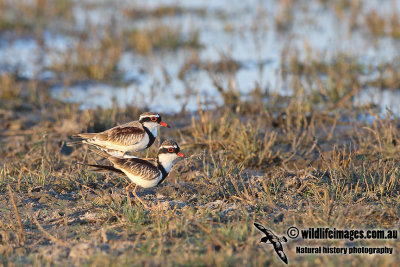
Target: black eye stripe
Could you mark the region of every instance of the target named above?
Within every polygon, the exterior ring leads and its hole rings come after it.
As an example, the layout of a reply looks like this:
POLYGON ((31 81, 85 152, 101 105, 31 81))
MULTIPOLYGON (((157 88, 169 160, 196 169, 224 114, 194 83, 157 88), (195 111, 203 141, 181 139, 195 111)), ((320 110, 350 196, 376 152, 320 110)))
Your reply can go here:
POLYGON ((179 153, 180 149, 179 147, 173 149, 175 150, 171 152, 167 150, 171 148, 160 148, 159 152, 157 153, 160 154, 175 153, 179 153))
POLYGON ((161 116, 158 116, 156 121, 152 121, 151 119, 152 117, 156 117, 157 116, 153 116, 149 117, 143 117, 138 121, 142 123, 147 122, 155 122, 160 123, 162 119, 161 120, 161 116))

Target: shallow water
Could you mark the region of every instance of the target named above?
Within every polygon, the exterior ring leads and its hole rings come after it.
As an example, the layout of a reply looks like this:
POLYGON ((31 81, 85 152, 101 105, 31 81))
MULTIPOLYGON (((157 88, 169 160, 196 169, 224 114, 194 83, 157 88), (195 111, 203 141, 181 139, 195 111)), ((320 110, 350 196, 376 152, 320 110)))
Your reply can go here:
MULTIPOLYGON (((74 9, 76 31, 84 31, 87 26, 107 27, 111 22, 124 27, 147 27, 154 23, 154 18, 127 21, 121 14, 128 5, 142 5, 147 9, 171 4, 190 9, 200 8, 205 10, 204 15, 191 12, 161 18, 156 22, 183 28, 183 33, 189 33, 194 30, 198 31, 200 42, 204 47, 197 52, 201 62, 217 62, 227 55, 242 65, 233 76, 233 87, 244 96, 253 90, 256 84, 272 92, 289 96, 291 92, 288 81, 283 79, 281 75, 282 54, 288 46, 292 49, 296 49, 301 60, 307 60, 309 50, 329 61, 339 54, 345 54, 359 58, 361 63, 372 66, 377 66, 400 56, 400 44, 388 38, 380 38, 378 42, 373 42, 362 28, 349 34, 347 21, 338 19, 333 10, 327 8, 315 1, 296 1, 296 11, 293 15, 293 25, 283 32, 279 32, 275 25, 275 18, 282 8, 278 1, 240 1, 236 0, 200 1, 190 1, 160 0, 145 4, 116 1, 111 7, 109 2, 105 1, 94 8, 86 8, 85 3, 100 3, 91 1, 76 2, 74 9)), ((191 56, 192 52, 184 49, 173 52, 156 53, 151 56, 144 56, 128 51, 123 52, 117 67, 122 76, 122 83, 118 85, 108 84, 95 81, 87 81, 67 86, 58 83, 52 90, 53 97, 65 100, 82 103, 82 108, 91 108, 96 106, 109 107, 114 103, 122 106, 132 104, 158 111, 169 112, 180 111, 183 107, 188 110, 197 110, 199 96, 203 105, 213 105, 223 103, 220 96, 207 72, 203 70, 192 70, 185 83, 177 77, 180 69, 191 56), (164 69, 168 75, 166 80, 164 69), (188 91, 187 84, 192 89, 188 91)), ((77 39, 73 36, 43 32, 44 49, 34 38, 19 38, 11 40, 0 39, 0 72, 12 71, 25 78, 49 79, 58 77, 48 68, 64 53, 76 45, 77 39)), ((388 107, 399 115, 399 92, 380 91, 375 88, 368 88, 355 97, 354 104, 358 105, 372 102, 378 104, 383 113, 388 107)), ((376 0, 363 3, 363 13, 375 8, 378 13, 386 14, 392 10, 396 1, 382 1, 376 0)), ((228 84, 228 75, 219 75, 224 84, 228 84)), ((400 3, 394 6, 400 10, 400 3)))

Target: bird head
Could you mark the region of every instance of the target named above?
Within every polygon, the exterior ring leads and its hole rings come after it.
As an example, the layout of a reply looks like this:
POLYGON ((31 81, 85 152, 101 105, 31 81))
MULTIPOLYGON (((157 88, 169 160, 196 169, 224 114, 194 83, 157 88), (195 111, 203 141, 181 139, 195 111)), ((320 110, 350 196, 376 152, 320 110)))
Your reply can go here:
POLYGON ((169 127, 168 124, 163 121, 162 120, 161 115, 157 114, 159 113, 149 112, 144 112, 146 113, 142 113, 139 118, 139 122, 143 124, 144 126, 150 130, 155 129, 161 126, 165 127, 169 127))

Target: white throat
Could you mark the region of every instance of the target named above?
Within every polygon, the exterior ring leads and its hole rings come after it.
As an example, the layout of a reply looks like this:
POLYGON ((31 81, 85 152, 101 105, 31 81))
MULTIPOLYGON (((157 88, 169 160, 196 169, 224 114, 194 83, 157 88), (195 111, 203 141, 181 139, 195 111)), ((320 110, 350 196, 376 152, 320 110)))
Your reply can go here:
POLYGON ((159 125, 159 124, 152 122, 144 122, 143 125, 145 127, 151 132, 154 137, 157 137, 157 132, 159 125))
POLYGON ((177 158, 177 155, 174 153, 170 153, 166 154, 160 154, 158 157, 159 162, 163 167, 167 173, 169 173, 173 165, 173 161, 177 158))

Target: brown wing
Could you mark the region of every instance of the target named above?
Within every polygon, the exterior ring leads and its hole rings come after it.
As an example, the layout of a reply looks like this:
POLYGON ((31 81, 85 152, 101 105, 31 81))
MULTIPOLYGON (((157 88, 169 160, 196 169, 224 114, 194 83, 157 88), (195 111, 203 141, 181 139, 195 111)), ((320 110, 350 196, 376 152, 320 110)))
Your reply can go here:
POLYGON ((98 134, 94 137, 98 139, 98 140, 103 141, 109 142, 116 145, 133 145, 139 142, 145 136, 145 131, 143 127, 138 121, 133 122, 114 127, 110 129, 98 134))
POLYGON ((123 159, 114 157, 109 157, 110 161, 114 164, 114 167, 120 170, 122 170, 136 176, 140 176, 142 178, 146 180, 151 180, 160 175, 160 171, 159 170, 156 166, 154 160, 145 160, 138 158, 123 159))

